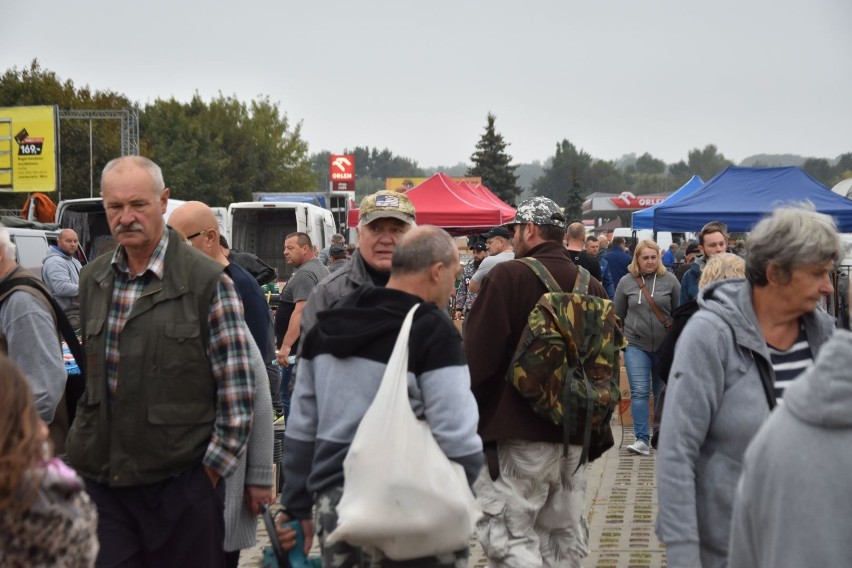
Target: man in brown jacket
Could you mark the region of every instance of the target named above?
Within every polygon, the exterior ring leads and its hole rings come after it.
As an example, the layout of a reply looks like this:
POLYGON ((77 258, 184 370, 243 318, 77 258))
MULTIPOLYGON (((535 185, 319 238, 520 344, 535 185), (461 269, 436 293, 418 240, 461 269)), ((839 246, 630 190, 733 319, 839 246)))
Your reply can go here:
MULTIPOLYGON (((485 445, 488 464, 477 480, 475 488, 484 515, 477 528, 478 537, 491 566, 511 568, 550 566, 579 567, 587 552, 588 529, 583 514, 585 499, 586 465, 577 468, 582 450, 582 440, 570 440, 569 453, 564 455, 562 427, 554 425, 536 415, 529 404, 505 379, 508 367, 530 312, 546 289, 530 268, 519 262, 509 261, 495 266, 484 283, 469 317, 464 343, 471 374, 471 386, 479 407, 480 419, 478 431, 485 445)), ((565 255, 562 244, 566 223, 560 208, 550 199, 535 196, 519 205, 513 225, 513 244, 516 257, 533 257, 543 263, 565 292, 572 290, 578 274, 577 266, 565 255)), ((591 440, 590 459, 596 458, 612 444, 611 435, 608 440, 591 440)), ((591 279, 588 293, 606 299, 605 290, 598 281, 591 279)))

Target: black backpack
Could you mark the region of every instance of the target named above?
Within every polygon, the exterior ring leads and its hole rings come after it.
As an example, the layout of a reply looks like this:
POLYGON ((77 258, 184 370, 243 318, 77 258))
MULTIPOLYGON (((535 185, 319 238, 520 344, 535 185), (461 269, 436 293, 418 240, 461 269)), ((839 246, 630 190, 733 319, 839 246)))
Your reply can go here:
MULTIPOLYGON (((41 281, 24 271, 19 270, 18 274, 0 283, 0 305, 14 292, 20 290, 26 291, 51 307, 58 330, 68 346, 80 370, 80 374, 68 374, 65 389, 65 401, 70 426, 75 416, 77 404, 83 393, 85 386, 85 358, 83 350, 74 330, 65 313, 41 281)), ((5 337, 2 344, 5 351, 5 337)))

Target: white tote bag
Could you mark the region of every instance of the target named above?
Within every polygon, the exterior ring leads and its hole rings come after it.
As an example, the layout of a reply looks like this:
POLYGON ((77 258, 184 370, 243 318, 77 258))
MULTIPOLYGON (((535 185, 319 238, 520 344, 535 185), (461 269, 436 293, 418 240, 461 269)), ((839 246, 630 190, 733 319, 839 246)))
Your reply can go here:
POLYGON ((427 423, 416 418, 409 403, 407 375, 409 353, 408 340, 416 304, 406 316, 375 398, 362 419, 344 462, 344 490, 338 508, 338 527, 329 535, 328 542, 332 543, 342 540, 359 547, 376 548, 391 560, 405 560, 457 551, 467 546, 481 512, 469 487, 462 467, 448 459, 436 442, 427 423))

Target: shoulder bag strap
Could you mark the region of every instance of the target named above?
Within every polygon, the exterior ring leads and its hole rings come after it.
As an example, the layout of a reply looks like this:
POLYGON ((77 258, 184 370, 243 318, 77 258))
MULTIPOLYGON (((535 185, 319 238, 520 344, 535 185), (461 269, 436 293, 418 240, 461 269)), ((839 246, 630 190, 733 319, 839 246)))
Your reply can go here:
POLYGON ((634 276, 643 295, 657 318, 666 330, 670 329, 671 325, 661 311, 648 292, 643 279, 639 276, 634 276))

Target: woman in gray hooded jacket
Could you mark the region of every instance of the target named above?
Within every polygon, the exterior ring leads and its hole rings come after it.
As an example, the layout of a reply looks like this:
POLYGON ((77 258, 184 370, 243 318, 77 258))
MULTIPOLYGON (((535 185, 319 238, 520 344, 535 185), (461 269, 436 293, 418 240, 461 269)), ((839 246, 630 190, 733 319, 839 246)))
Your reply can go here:
POLYGON ((666 408, 662 422, 657 464, 659 511, 655 527, 660 540, 666 544, 669 567, 726 567, 733 501, 745 449, 782 394, 785 384, 808 364, 833 331, 833 319, 817 307, 822 297, 833 292, 830 275, 842 248, 832 219, 805 207, 782 207, 754 227, 748 241, 746 280, 725 280, 710 284, 698 294, 699 310, 688 322, 677 343, 667 389, 666 408))
POLYGON ((634 424, 635 442, 627 448, 629 452, 641 455, 650 455, 649 396, 652 386, 655 402, 659 400, 663 385, 661 378, 653 375, 655 352, 661 345, 667 333, 667 328, 656 314, 654 305, 669 326, 671 322, 671 313, 679 304, 680 285, 676 277, 662 265, 659 246, 652 240, 643 240, 637 244, 632 261, 628 268, 628 273, 619 281, 615 292, 614 307, 616 314, 622 319, 624 335, 628 342, 624 355, 625 365, 630 385, 631 409, 634 424))

